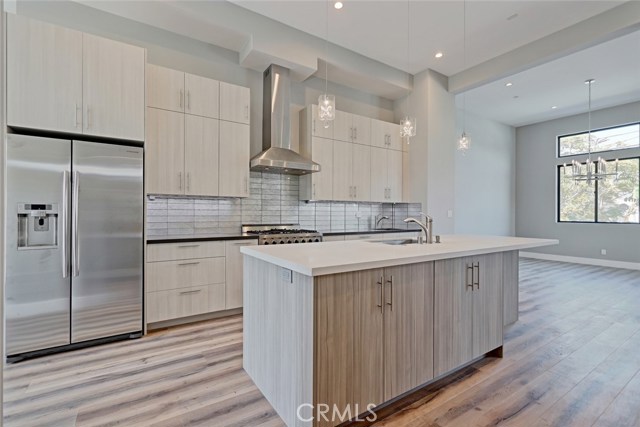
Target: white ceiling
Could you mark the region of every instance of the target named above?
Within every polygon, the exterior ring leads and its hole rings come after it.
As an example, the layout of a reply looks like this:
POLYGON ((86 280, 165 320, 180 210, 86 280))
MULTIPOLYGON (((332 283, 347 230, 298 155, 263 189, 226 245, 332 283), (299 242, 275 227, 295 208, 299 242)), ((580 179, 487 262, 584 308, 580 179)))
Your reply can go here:
MULTIPOLYGON (((466 92, 466 105, 468 110, 478 115, 514 126, 519 126, 585 112, 588 108, 588 90, 583 81, 591 77, 596 80, 592 87, 592 100, 593 110, 640 100, 640 31, 633 33, 595 46, 471 90, 466 92), (508 82, 514 83, 511 87, 504 86, 508 82), (558 108, 552 109, 555 104, 558 108)), ((457 95, 456 102, 458 106, 462 106, 463 95, 457 95)))
POLYGON ((557 1, 539 0, 467 1, 467 54, 466 65, 463 56, 463 2, 458 0, 440 1, 410 1, 411 61, 407 67, 407 1, 343 0, 344 6, 341 10, 333 9, 333 0, 301 0, 297 1, 267 0, 230 0, 235 4, 305 32, 324 39, 326 34, 327 12, 329 13, 329 40, 333 43, 383 63, 414 74, 428 68, 449 76, 589 18, 621 4, 621 1, 557 1), (434 54, 440 50, 446 55, 441 59, 435 59, 434 54), (517 18, 508 20, 515 13, 517 18))

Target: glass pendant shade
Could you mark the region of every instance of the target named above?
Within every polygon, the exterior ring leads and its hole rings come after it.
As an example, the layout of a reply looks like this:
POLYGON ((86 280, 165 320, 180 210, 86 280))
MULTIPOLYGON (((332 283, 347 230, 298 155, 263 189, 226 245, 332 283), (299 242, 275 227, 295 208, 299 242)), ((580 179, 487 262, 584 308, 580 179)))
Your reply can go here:
POLYGON ((463 131, 460 138, 459 137, 457 149, 460 151, 465 152, 469 149, 471 144, 471 140, 469 136, 463 131))
POLYGON ((325 128, 329 127, 331 122, 335 119, 336 112, 335 111, 335 96, 326 93, 319 96, 318 101, 318 111, 319 119, 323 124, 325 128))
POLYGON ((405 116, 400 122, 401 130, 401 137, 408 138, 414 137, 416 134, 416 122, 415 118, 409 116, 405 116))

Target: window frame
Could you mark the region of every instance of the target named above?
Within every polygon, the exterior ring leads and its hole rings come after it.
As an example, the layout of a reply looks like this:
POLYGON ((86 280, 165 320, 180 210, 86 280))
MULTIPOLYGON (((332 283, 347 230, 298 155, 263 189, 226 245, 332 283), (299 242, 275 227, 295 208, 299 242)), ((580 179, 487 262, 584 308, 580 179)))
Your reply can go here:
MULTIPOLYGON (((587 155, 589 153, 581 153, 561 155, 561 148, 560 139, 562 138, 575 136, 579 135, 588 134, 590 131, 582 131, 573 133, 558 135, 556 137, 556 154, 557 158, 565 158, 570 157, 587 155)), ((629 126, 640 125, 640 121, 635 121, 627 123, 618 125, 599 128, 595 129, 591 129, 591 133, 606 130, 611 130, 629 126)), ((623 152, 626 150, 636 150, 640 148, 640 142, 639 145, 634 147, 629 147, 611 150, 606 150, 602 151, 592 152, 592 154, 596 154, 602 155, 602 153, 606 153, 623 152)))
MULTIPOLYGON (((561 192, 561 180, 564 179, 562 173, 562 168, 566 165, 562 164, 556 164, 556 179, 557 183, 556 200, 557 209, 556 216, 556 222, 563 224, 605 224, 628 225, 640 225, 640 220, 637 222, 611 222, 599 221, 598 216, 598 207, 599 183, 596 179, 594 183, 594 221, 569 221, 561 220, 561 200, 560 196, 561 192)), ((635 156, 617 158, 619 161, 630 160, 634 159, 638 161, 639 167, 638 179, 640 180, 640 155, 633 155, 635 156)), ((608 152, 615 151, 623 151, 623 149, 618 150, 611 150, 608 152)), ((584 185, 589 185, 585 181, 584 185)), ((569 163, 566 167, 570 167, 569 163)))

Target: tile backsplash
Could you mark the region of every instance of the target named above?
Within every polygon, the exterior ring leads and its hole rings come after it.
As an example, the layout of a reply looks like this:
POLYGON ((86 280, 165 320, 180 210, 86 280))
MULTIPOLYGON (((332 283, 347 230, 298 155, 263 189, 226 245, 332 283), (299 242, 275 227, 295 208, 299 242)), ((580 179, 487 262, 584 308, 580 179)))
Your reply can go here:
POLYGON ((322 232, 339 231, 367 231, 374 228, 376 215, 387 215, 390 219, 381 221, 381 227, 406 228, 417 229, 415 224, 406 225, 402 220, 408 216, 418 217, 421 207, 421 203, 362 203, 340 202, 307 202, 298 200, 299 178, 296 176, 251 172, 250 187, 250 197, 243 199, 217 198, 194 198, 163 196, 150 196, 147 202, 147 234, 154 235, 224 233, 239 233, 242 224, 299 224, 302 228, 318 230, 322 232))

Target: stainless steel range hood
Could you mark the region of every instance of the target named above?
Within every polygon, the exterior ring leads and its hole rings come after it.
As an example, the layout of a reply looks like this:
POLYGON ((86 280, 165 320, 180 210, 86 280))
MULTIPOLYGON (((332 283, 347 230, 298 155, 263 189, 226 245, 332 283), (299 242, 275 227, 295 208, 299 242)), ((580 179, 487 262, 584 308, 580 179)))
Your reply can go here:
POLYGON ((289 69, 272 64, 264 73, 263 102, 263 151, 251 159, 251 170, 256 171, 297 175, 302 175, 320 171, 320 165, 302 156, 291 149, 290 130, 290 84, 289 69))

